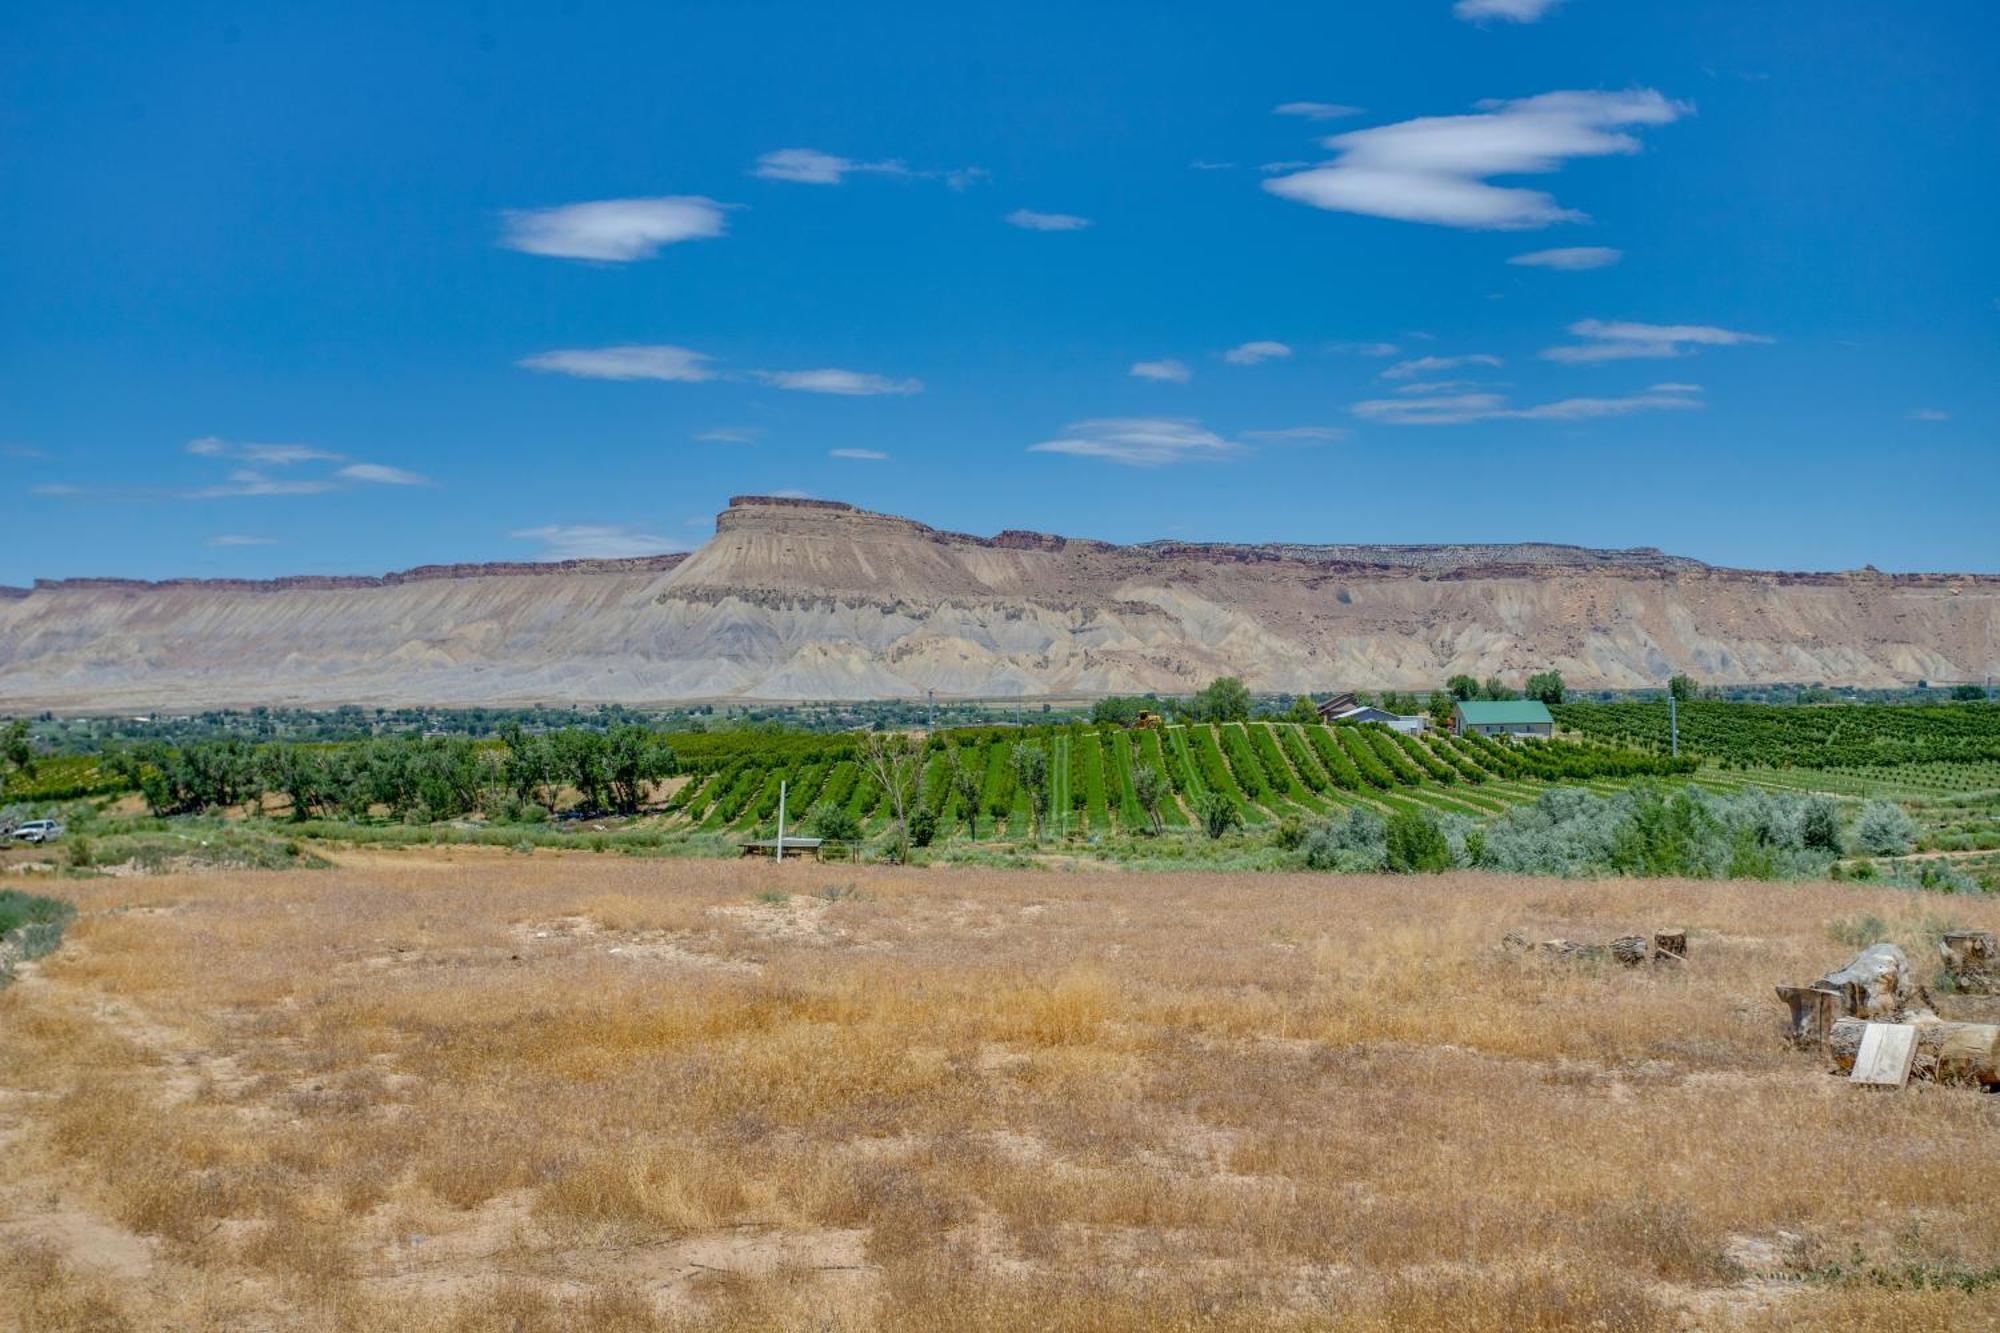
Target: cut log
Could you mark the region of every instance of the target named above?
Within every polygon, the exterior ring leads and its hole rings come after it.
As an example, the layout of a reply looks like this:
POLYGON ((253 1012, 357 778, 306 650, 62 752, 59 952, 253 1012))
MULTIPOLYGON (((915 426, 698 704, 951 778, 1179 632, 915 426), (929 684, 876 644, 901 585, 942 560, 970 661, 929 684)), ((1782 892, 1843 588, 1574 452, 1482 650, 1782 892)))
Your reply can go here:
POLYGON ((1906 955, 1894 943, 1882 942, 1867 947, 1840 969, 1814 982, 1812 988, 1830 990, 1841 996, 1840 1011, 1848 1016, 1879 1021, 1903 1021, 1933 1016, 1929 997, 1914 976, 1906 955))
POLYGON ((1685 961, 1687 954, 1687 934, 1685 930, 1660 931, 1654 935, 1653 940, 1656 962, 1668 958, 1685 961))
POLYGON ((1629 935, 1612 940, 1609 947, 1612 957, 1625 966, 1637 966, 1646 962, 1649 955, 1649 944, 1643 936, 1629 935))
MULTIPOLYGON (((2000 1025, 1956 1023, 1933 1020, 1916 1022, 1917 1044, 1911 1077, 1945 1082, 1972 1083, 1990 1087, 2000 1086, 2000 1025)), ((1840 1018, 1831 1025, 1827 1047, 1836 1070, 1845 1073, 1853 1069, 1868 1022, 1855 1018, 1840 1018)))

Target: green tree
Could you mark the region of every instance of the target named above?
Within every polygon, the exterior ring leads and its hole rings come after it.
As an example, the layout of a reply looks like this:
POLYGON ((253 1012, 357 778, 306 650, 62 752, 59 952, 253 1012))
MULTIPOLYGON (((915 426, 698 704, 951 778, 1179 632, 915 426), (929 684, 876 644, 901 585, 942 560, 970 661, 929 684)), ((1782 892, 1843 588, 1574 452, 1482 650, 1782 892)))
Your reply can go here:
POLYGON ((1668 688, 1673 698, 1681 702, 1689 702, 1697 696, 1697 685, 1691 676, 1677 673, 1670 678, 1668 688))
POLYGON ((878 731, 867 735, 856 757, 863 771, 888 793, 895 820, 893 836, 899 861, 906 861, 909 848, 909 809, 915 802, 923 763, 924 745, 910 733, 878 731))
POLYGON ((976 840, 978 836, 977 825, 984 782, 983 771, 966 763, 963 750, 954 749, 949 752, 947 777, 948 791, 963 812, 969 837, 976 840))
POLYGON ((1251 716, 1252 701, 1248 689, 1238 677, 1226 676, 1216 679, 1195 695, 1193 703, 1193 713, 1197 720, 1215 722, 1246 721, 1251 716))
POLYGON ((1113 724, 1121 726, 1129 726, 1134 722, 1140 712, 1151 706, 1151 700, 1135 697, 1108 697, 1099 699, 1093 704, 1091 718, 1094 724, 1113 724))
POLYGON ((820 804, 809 815, 807 822, 814 835, 825 841, 852 844, 860 839, 862 831, 858 816, 844 806, 828 802, 820 804))
POLYGON ((1301 695, 1294 697, 1285 716, 1289 722, 1305 725, 1312 725, 1320 723, 1322 719, 1314 702, 1309 696, 1301 695))
POLYGON ((1228 831, 1243 824, 1243 814, 1239 806, 1220 791, 1210 789, 1203 793, 1197 801, 1197 813, 1209 839, 1216 840, 1222 838, 1228 831))
POLYGON ((1449 730, 1453 724, 1455 704, 1460 698, 1467 697, 1458 695, 1453 691, 1433 691, 1427 704, 1432 726, 1439 730, 1449 730))
POLYGON ((1563 679, 1559 671, 1552 669, 1530 676, 1527 681, 1525 691, 1528 698, 1537 700, 1549 706, 1564 703, 1565 687, 1563 679))
POLYGON ((1138 803, 1148 818, 1152 833, 1156 836, 1163 832, 1164 825, 1160 809, 1168 791, 1167 780, 1156 767, 1150 764, 1140 764, 1133 769, 1133 790, 1138 803))
POLYGON ((18 773, 24 777, 32 778, 35 771, 35 753, 28 736, 28 722, 24 719, 16 719, 0 732, 0 788, 4 788, 11 774, 18 773))
POLYGON ((1513 700, 1517 697, 1516 692, 1509 688, 1497 677, 1489 677, 1481 687, 1480 696, 1486 700, 1499 701, 1513 700))
POLYGON ((1885 800, 1870 800, 1864 807, 1854 829, 1855 844, 1863 851, 1871 855, 1904 855, 1912 849, 1915 833, 1914 823, 1901 806, 1885 800))
POLYGON ((1985 687, 1977 684, 1961 684, 1954 687, 1951 693, 1952 700, 1963 702, 1982 701, 1988 696, 1985 687))
POLYGON ((1446 684, 1446 689, 1455 700, 1468 700, 1480 697, 1480 684, 1473 676, 1462 674, 1450 676, 1446 684))
POLYGON ((1392 815, 1387 822, 1384 836, 1387 868, 1396 873, 1439 873, 1454 867, 1451 852, 1443 832, 1433 818, 1416 810, 1403 810, 1392 815))
POLYGON ((1010 755, 1010 763, 1017 789, 1027 795, 1031 811, 1033 841, 1039 845, 1050 800, 1050 790, 1047 752, 1040 744, 1024 742, 1015 745, 1010 755))

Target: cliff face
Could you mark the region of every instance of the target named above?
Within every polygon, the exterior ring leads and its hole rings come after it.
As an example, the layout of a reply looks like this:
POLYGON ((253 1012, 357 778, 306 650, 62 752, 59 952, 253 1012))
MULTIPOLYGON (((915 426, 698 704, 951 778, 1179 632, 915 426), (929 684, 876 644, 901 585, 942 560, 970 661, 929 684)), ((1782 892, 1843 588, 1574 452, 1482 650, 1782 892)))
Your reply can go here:
POLYGON ((2000 579, 1992 576, 1768 573, 1719 569, 1651 550, 1596 551, 1564 546, 1114 545, 1018 531, 985 540, 826 502, 740 497, 718 518, 716 537, 692 556, 543 565, 443 566, 373 579, 302 578, 260 582, 51 581, 0 596, 0 708, 118 709, 287 704, 831 699, 919 695, 1010 696, 1192 689, 1218 673, 1239 673, 1256 689, 1321 691, 1348 686, 1430 687, 1452 673, 1513 676, 1554 665, 1577 687, 1646 685, 1685 669, 1706 680, 1856 683, 1973 679, 2000 672, 2000 579))

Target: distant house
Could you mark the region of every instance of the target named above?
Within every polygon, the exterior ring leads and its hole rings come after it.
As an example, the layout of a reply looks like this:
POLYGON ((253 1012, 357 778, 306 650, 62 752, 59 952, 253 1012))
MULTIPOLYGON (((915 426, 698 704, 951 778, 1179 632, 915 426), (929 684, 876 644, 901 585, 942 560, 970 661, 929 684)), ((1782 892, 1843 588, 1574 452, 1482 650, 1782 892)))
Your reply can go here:
POLYGON ((1321 721, 1329 725, 1340 722, 1357 723, 1379 722, 1394 730, 1420 735, 1427 729, 1428 721, 1424 716, 1402 716, 1374 706, 1361 704, 1354 693, 1348 692, 1333 697, 1317 706, 1321 721))
POLYGON ((1545 704, 1534 700, 1498 701, 1465 700, 1457 702, 1454 709, 1453 729, 1456 734, 1531 736, 1549 739, 1553 733, 1553 719, 1545 704))

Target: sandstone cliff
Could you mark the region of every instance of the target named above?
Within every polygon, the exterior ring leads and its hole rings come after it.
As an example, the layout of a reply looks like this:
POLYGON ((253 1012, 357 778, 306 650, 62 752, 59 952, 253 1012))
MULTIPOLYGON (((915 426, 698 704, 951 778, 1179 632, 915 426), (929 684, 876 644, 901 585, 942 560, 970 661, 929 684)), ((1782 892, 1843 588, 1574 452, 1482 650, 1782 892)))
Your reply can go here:
POLYGON ((1129 547, 1015 531, 981 539, 831 503, 740 496, 718 519, 715 538, 691 556, 542 565, 439 566, 373 579, 303 577, 264 582, 71 580, 0 591, 0 709, 194 708, 219 705, 835 699, 918 695, 1019 696, 1189 690, 1226 671, 1267 690, 1434 686, 1450 673, 1515 676, 1554 665, 1577 687, 1652 685, 1676 669, 1716 682, 1818 681, 1875 685, 2000 675, 2000 577, 1973 575, 1794 574, 1721 569, 1651 550, 1600 551, 1546 544, 1433 546, 1150 544, 1129 547))

